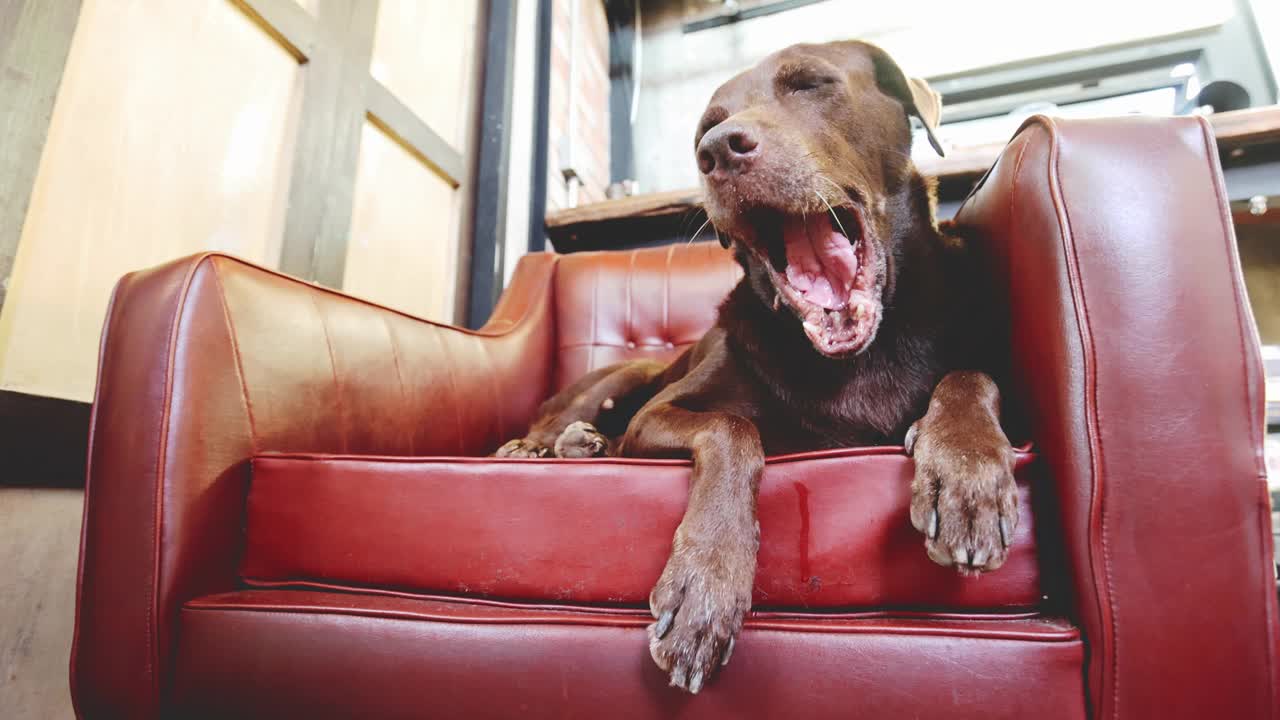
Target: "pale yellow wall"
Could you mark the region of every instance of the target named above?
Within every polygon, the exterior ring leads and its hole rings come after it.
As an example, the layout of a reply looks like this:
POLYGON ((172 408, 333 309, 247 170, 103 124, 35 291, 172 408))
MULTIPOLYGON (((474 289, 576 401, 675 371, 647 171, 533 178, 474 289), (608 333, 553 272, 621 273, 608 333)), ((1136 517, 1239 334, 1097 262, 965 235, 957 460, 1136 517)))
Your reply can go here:
MULTIPOLYGON (((364 124, 355 187, 355 199, 343 287, 348 292, 437 321, 454 322, 459 319, 456 299, 470 183, 469 177, 458 178, 457 188, 370 123, 364 124)), ((446 0, 380 0, 370 72, 464 158, 471 155, 477 97, 479 2, 446 0)))
MULTIPOLYGON (((0 320, 0 389, 85 401, 92 399, 100 329, 112 286, 122 274, 205 249, 223 250, 269 266, 278 265, 293 151, 307 70, 229 0, 85 0, 56 104, 0 320)), ((364 130, 356 184, 345 290, 437 320, 454 321, 470 178, 451 183, 370 125, 364 130)), ((479 2, 444 0, 381 0, 370 71, 466 159, 471 156, 477 95, 479 2)), ((297 0, 309 12, 316 13, 318 0, 297 0)))
POLYGON ((99 334, 111 288, 121 274, 204 249, 221 249, 270 265, 277 264, 291 154, 292 131, 301 85, 299 66, 285 51, 226 0, 86 0, 66 66, 0 321, 0 389, 85 401, 92 399, 99 334))
POLYGON ((470 136, 477 24, 482 3, 476 0, 380 0, 370 69, 372 76, 380 81, 425 121, 439 135, 456 148, 464 148, 470 136))
POLYGON ((461 196, 453 187, 368 121, 363 128, 357 171, 352 222, 344 279, 345 291, 423 317, 446 322, 453 320, 455 276, 458 250, 456 227, 461 196))

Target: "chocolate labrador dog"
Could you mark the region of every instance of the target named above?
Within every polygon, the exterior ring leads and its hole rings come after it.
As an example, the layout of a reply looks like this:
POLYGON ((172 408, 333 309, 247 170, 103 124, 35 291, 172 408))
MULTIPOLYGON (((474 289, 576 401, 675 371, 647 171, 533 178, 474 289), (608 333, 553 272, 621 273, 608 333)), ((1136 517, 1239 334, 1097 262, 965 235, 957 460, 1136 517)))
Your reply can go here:
POLYGON ((910 517, 931 559, 966 574, 993 571, 1002 565, 1018 518, 1011 445, 1001 425, 999 391, 990 374, 989 307, 982 299, 985 285, 963 241, 940 232, 934 220, 933 186, 916 171, 910 159, 912 115, 922 122, 935 149, 940 100, 923 81, 907 78, 891 58, 875 45, 852 42, 787 47, 718 88, 698 124, 695 145, 709 219, 726 248, 731 246, 746 275, 721 304, 716 327, 669 365, 643 360, 597 369, 548 401, 527 435, 504 445, 496 455, 512 457, 620 455, 693 459, 687 510, 674 536, 671 555, 651 594, 650 652, 673 685, 695 693, 729 657, 751 601, 759 537, 755 497, 767 453, 902 442, 916 460, 910 517))

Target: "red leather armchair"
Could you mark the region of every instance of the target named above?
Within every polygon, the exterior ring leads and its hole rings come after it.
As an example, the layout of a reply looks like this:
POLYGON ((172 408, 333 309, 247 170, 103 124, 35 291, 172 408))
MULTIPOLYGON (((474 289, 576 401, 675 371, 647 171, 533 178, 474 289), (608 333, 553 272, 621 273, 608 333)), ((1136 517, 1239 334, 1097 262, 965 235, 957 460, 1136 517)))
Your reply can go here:
POLYGON ((492 320, 478 333, 429 323, 215 254, 185 259, 122 279, 108 315, 96 399, 71 673, 80 717, 588 717, 1277 718, 1277 610, 1262 449, 1262 375, 1212 136, 1199 119, 1138 119, 1061 122, 1038 118, 1024 126, 956 218, 982 238, 1011 313, 1016 392, 1030 410, 1037 450, 1021 453, 1018 466, 1023 515, 1008 565, 988 577, 962 578, 929 562, 906 516, 911 463, 898 448, 871 448, 771 458, 761 488, 762 543, 755 610, 725 671, 697 698, 671 691, 646 652, 644 598, 660 570, 683 503, 688 466, 678 461, 494 460, 480 457, 522 430, 543 398, 587 369, 630 356, 671 356, 711 325, 716 302, 738 277, 729 255, 713 245, 523 259, 492 320))

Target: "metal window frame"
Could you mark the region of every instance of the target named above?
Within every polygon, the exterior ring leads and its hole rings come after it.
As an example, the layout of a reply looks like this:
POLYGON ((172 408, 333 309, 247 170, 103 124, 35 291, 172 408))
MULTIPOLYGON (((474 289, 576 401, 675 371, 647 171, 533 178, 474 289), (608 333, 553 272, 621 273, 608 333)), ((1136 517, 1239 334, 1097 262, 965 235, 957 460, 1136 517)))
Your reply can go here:
POLYGON ((470 268, 466 321, 469 327, 478 328, 486 322, 495 306, 502 286, 504 241, 506 233, 507 183, 510 157, 512 85, 515 54, 516 8, 512 0, 489 0, 486 11, 487 20, 477 164, 475 176, 470 268))

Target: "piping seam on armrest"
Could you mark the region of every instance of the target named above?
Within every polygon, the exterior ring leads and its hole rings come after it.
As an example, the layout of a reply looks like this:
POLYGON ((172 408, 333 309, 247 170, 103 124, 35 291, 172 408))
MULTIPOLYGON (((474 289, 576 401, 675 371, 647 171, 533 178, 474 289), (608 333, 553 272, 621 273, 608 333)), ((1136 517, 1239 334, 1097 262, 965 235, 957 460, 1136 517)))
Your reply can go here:
POLYGON ((219 273, 216 262, 210 261, 209 265, 217 290, 219 302, 235 361, 237 375, 242 392, 242 397, 245 407, 250 429, 250 446, 255 456, 259 451, 259 439, 256 422, 247 388, 247 381, 243 365, 243 359, 238 341, 238 337, 233 324, 226 298, 226 292, 219 273))
POLYGON ((158 602, 161 558, 161 537, 163 525, 163 499, 166 482, 165 469, 167 458, 167 445, 173 386, 173 372, 175 361, 177 340, 192 281, 200 266, 209 261, 212 254, 202 254, 193 261, 183 277, 169 326, 160 429, 160 434, 154 471, 155 483, 153 499, 152 527, 153 537, 151 586, 146 604, 147 615, 145 633, 147 648, 147 671, 152 687, 153 699, 158 711, 161 698, 161 689, 158 669, 159 659, 157 606, 158 602))
MULTIPOLYGON (((1069 212, 1061 184, 1059 131, 1052 119, 1045 117, 1040 120, 1046 128, 1050 140, 1048 170, 1051 196, 1060 221, 1060 237, 1067 265, 1085 365, 1085 418, 1090 450, 1090 471, 1092 478, 1090 546, 1095 547, 1092 537, 1096 531, 1101 555, 1102 584, 1107 593, 1105 606, 1099 597, 1100 620, 1108 633, 1111 659, 1110 672, 1102 672, 1101 677, 1111 685, 1112 717, 1120 718, 1119 671, 1120 650, 1118 610, 1111 563, 1109 527, 1104 506, 1105 494, 1100 464, 1103 452, 1097 417, 1097 358, 1091 330, 1092 325, 1080 270, 1078 247, 1075 241, 1069 212)), ((1097 584, 1098 569, 1095 564, 1091 571, 1097 584)))
MULTIPOLYGON (((1240 343, 1244 399, 1251 443, 1260 443, 1264 432, 1257 425, 1255 390, 1249 381, 1251 353, 1247 339, 1250 330, 1248 297, 1240 285, 1240 277, 1231 261, 1235 248, 1233 235, 1225 213, 1227 206, 1219 176, 1215 170, 1213 159, 1217 144, 1208 121, 1201 115, 1197 120, 1201 131, 1210 180, 1218 206, 1218 217, 1223 239, 1226 246, 1227 272, 1231 278, 1236 304, 1236 320, 1240 343)), ((1275 588, 1270 584, 1273 574, 1263 573, 1263 591, 1268 597, 1263 604, 1264 624, 1268 632, 1265 653, 1267 661, 1269 700, 1268 713, 1274 717, 1276 698, 1274 654, 1276 637, 1271 604, 1275 599, 1275 588)), ((1270 565, 1272 561, 1267 550, 1267 537, 1272 531, 1267 513, 1260 514, 1260 539, 1262 559, 1270 565)), ((1262 480, 1264 497, 1267 489, 1265 465, 1259 451, 1253 453, 1257 477, 1262 480)))

